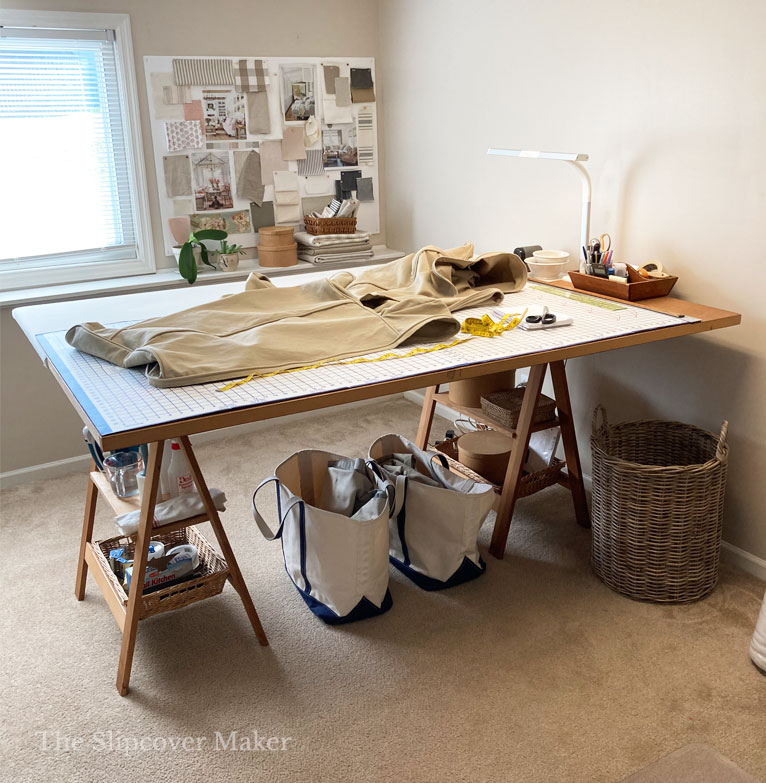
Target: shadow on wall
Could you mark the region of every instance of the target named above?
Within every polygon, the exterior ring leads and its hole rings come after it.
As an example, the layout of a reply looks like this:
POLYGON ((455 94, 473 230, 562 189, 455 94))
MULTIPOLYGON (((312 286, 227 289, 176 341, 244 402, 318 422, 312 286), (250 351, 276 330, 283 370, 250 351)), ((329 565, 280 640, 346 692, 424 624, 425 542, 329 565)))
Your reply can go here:
POLYGON ((725 516, 725 537, 728 541, 761 557, 766 556, 757 530, 750 520, 757 519, 766 502, 765 483, 754 480, 766 472, 765 433, 756 428, 761 425, 742 411, 753 411, 763 404, 763 390, 766 386, 762 360, 753 355, 699 336, 691 336, 682 339, 631 348, 570 361, 568 370, 584 471, 591 474, 590 441, 593 408, 600 402, 606 407, 610 423, 642 419, 676 420, 695 425, 718 434, 724 419, 728 420, 730 453, 725 516))

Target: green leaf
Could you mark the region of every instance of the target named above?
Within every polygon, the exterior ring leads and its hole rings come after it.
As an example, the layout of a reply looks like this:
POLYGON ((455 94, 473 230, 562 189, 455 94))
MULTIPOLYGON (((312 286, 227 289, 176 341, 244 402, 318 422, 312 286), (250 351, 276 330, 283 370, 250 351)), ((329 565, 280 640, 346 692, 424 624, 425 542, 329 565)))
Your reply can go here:
POLYGON ((188 281, 190 285, 196 281, 197 277, 197 266, 194 257, 193 248, 190 242, 186 242, 182 247, 179 258, 178 265, 181 276, 188 281))
POLYGON ((225 239, 229 235, 226 231, 214 229, 204 229, 196 232, 195 237, 196 240, 210 239, 211 240, 220 240, 225 239))
POLYGON ((208 256, 208 250, 204 245, 200 245, 201 253, 201 258, 203 262, 210 267, 215 268, 213 264, 209 261, 208 256))

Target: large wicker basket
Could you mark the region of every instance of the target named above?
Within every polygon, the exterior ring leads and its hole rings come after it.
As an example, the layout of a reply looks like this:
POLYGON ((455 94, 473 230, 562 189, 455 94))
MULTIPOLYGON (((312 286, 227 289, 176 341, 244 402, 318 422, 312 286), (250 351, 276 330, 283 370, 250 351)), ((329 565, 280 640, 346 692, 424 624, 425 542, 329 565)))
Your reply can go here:
POLYGON ((316 218, 306 215, 304 221, 306 232, 312 235, 353 234, 356 232, 357 219, 354 217, 348 217, 316 218))
POLYGON ((728 424, 724 422, 719 436, 686 424, 662 421, 638 421, 609 426, 604 408, 599 405, 594 411, 591 443, 593 459, 592 548, 591 560, 594 571, 609 587, 633 599, 657 602, 688 602, 703 598, 713 590, 718 579, 723 504, 728 454, 726 442, 728 424))

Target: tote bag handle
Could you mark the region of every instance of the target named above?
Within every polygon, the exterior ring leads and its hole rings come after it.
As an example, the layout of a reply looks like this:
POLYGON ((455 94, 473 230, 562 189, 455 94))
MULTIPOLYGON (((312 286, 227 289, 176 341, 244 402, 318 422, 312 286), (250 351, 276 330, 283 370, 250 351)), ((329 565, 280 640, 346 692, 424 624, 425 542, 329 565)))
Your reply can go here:
POLYGON ((369 468, 384 484, 385 490, 388 496, 389 518, 393 518, 399 514, 405 499, 407 478, 404 476, 396 476, 394 480, 387 478, 382 468, 373 459, 369 459, 365 462, 369 468))
POLYGON ((266 539, 270 541, 281 537, 284 524, 287 517, 291 510, 296 506, 304 502, 301 498, 295 497, 291 498, 286 507, 283 514, 282 512, 279 492, 280 482, 277 476, 273 475, 263 480, 256 488, 253 493, 251 504, 253 515, 256 523, 260 531, 266 539), (277 488, 277 498, 278 512, 281 516, 278 529, 275 534, 270 528, 256 507, 256 495, 264 486, 272 481, 276 482, 277 488))

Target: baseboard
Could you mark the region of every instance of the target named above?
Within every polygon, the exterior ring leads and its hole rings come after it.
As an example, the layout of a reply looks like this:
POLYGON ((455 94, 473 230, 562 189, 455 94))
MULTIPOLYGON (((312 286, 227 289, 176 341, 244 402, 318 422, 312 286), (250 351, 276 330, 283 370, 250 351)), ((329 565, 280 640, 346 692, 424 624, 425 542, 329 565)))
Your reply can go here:
MULTIPOLYGON (((723 540, 721 556, 722 561, 734 566, 761 579, 766 581, 766 561, 723 540)), ((436 403, 436 413, 451 422, 458 417, 459 413, 440 403, 436 403)), ((424 399, 424 392, 417 390, 405 392, 403 396, 410 401, 422 406, 424 399)), ((590 475, 583 475, 583 481, 587 493, 591 495, 592 481, 590 475)))
MULTIPOLYGON (((0 473, 0 489, 6 489, 23 484, 59 477, 69 473, 87 470, 90 463, 90 455, 86 454, 0 473)), ((211 442, 233 436, 238 436, 257 431, 273 424, 275 419, 248 423, 214 431, 197 434, 192 437, 194 444, 211 442)), ((377 404, 403 396, 400 394, 353 402, 331 408, 297 413, 279 418, 285 421, 291 421, 324 415, 328 410, 337 411, 377 404)))
POLYGON ((734 566, 762 580, 766 581, 766 560, 760 558, 753 554, 724 541, 722 542, 721 557, 722 561, 734 566))

